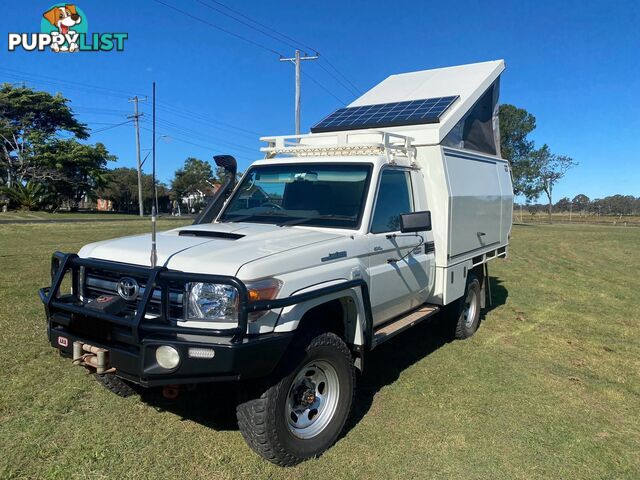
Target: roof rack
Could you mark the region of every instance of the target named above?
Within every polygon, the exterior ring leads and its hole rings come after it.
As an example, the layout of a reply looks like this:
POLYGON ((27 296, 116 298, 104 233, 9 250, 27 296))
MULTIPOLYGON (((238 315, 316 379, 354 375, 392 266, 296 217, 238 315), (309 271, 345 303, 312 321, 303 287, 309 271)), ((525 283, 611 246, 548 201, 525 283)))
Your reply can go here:
POLYGON ((265 158, 270 159, 280 155, 285 155, 297 157, 321 156, 360 155, 386 155, 389 163, 394 163, 397 156, 406 157, 411 164, 415 163, 416 148, 412 146, 413 138, 393 133, 373 130, 360 132, 346 131, 312 134, 283 136, 261 137, 262 141, 267 142, 268 146, 259 149, 266 154, 265 158))

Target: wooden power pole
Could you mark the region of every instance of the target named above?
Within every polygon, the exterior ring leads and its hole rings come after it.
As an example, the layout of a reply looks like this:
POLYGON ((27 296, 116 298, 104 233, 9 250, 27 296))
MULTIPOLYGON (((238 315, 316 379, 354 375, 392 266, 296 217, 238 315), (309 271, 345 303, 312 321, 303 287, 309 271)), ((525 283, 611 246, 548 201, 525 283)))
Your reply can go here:
POLYGON ((300 136, 300 115, 301 93, 301 61, 308 60, 314 60, 319 58, 319 54, 312 56, 307 55, 301 56, 300 50, 296 50, 294 58, 280 58, 280 61, 292 62, 295 66, 295 134, 300 136))
POLYGON ((137 166, 138 190, 139 216, 144 216, 143 200, 142 193, 142 171, 140 149, 140 140, 139 117, 143 115, 143 113, 139 113, 138 106, 139 101, 145 101, 147 97, 141 98, 135 96, 128 100, 134 104, 134 114, 127 117, 133 119, 136 133, 136 146, 137 166))

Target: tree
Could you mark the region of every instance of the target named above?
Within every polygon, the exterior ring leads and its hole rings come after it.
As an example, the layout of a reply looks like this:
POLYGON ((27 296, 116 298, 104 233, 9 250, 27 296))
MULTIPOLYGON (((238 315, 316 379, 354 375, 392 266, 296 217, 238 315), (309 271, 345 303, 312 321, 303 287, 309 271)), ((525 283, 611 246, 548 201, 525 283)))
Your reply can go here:
POLYGON ((577 210, 584 213, 584 212, 588 211, 589 207, 590 201, 589 197, 583 194, 578 194, 573 198, 572 202, 576 209, 577 210))
MULTIPOLYGON (((116 211, 130 212, 137 211, 138 203, 137 170, 133 168, 120 167, 109 171, 106 176, 106 181, 104 186, 98 189, 97 194, 100 198, 111 200, 116 211)), ((145 211, 150 212, 153 204, 154 197, 153 192, 153 180, 152 175, 142 173, 143 201, 145 211)), ((159 206, 161 211, 167 211, 169 204, 168 192, 164 184, 156 182, 159 206)))
POLYGON ((534 142, 528 139, 528 135, 536 128, 536 118, 524 109, 507 104, 500 105, 499 113, 501 148, 502 157, 510 162, 512 171, 514 194, 523 195, 529 200, 536 198, 540 192, 535 179, 535 172, 532 163, 534 148, 534 142))
POLYGON ((71 209, 75 209, 80 201, 86 196, 95 197, 95 190, 107 184, 107 162, 116 160, 114 156, 109 154, 105 146, 101 142, 94 145, 81 144, 76 139, 55 139, 47 143, 45 152, 40 156, 39 163, 47 169, 58 172, 56 176, 47 182, 57 195, 56 207, 60 207, 63 202, 67 201, 71 209))
POLYGON ((568 170, 578 164, 572 158, 562 155, 558 155, 551 153, 548 145, 544 144, 541 148, 533 152, 531 164, 534 177, 533 189, 545 193, 548 201, 548 212, 549 218, 551 221, 552 209, 552 198, 553 188, 561 178, 563 178, 568 170))
POLYGON ((0 165, 4 182, 8 187, 17 182, 25 182, 30 179, 39 180, 56 177, 57 172, 37 163, 43 145, 62 132, 70 133, 79 140, 89 138, 86 126, 76 120, 66 98, 59 94, 53 95, 46 92, 35 91, 28 87, 18 87, 3 83, 0 87, 0 165))
POLYGON ((127 168, 121 167, 109 171, 106 179, 106 183, 102 188, 98 189, 97 193, 100 198, 111 200, 116 211, 130 211, 131 204, 137 201, 137 170, 133 168, 127 168))
POLYGON ((572 204, 571 200, 567 197, 563 197, 554 205, 554 209, 558 212, 563 212, 570 211, 572 208, 572 204))
POLYGON ((190 157, 185 160, 184 166, 175 172, 175 176, 171 183, 172 192, 177 200, 189 194, 194 193, 201 192, 211 187, 216 180, 212 167, 208 161, 204 161, 193 157, 190 157))
POLYGON ((0 188, 0 192, 5 194, 22 209, 27 210, 37 210, 49 200, 52 196, 51 192, 48 192, 43 184, 30 181, 24 185, 21 183, 16 183, 10 187, 5 186, 0 188))

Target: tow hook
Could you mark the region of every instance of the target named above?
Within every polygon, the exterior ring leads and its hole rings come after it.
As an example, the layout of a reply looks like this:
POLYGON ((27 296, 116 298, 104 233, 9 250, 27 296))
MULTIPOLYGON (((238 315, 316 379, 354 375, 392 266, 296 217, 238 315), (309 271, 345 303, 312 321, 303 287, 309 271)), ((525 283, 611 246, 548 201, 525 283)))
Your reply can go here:
POLYGON ((162 392, 163 397, 168 400, 176 400, 178 397, 180 393, 180 386, 178 385, 167 385, 163 387, 162 392))
POLYGON ((95 370, 95 373, 100 374, 113 373, 117 370, 114 368, 108 368, 108 350, 103 348, 93 346, 76 340, 73 344, 73 364, 83 366, 91 370, 95 370))

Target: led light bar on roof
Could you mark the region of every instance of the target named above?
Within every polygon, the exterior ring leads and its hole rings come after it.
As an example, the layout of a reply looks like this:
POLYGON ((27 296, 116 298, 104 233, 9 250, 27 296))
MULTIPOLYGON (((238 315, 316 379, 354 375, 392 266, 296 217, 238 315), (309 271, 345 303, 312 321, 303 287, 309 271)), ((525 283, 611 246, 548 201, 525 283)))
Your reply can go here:
POLYGON ((341 108, 337 110, 311 128, 312 133, 374 128, 435 123, 439 123, 441 117, 460 96, 453 96, 362 106, 341 108))

